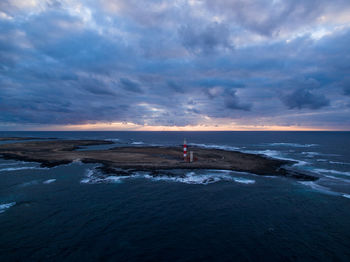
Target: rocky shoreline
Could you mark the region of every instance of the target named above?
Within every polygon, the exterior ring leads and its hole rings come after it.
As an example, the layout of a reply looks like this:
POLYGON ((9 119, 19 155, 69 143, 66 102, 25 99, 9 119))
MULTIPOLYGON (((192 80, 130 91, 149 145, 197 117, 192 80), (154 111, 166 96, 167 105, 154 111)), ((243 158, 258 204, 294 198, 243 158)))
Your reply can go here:
POLYGON ((30 137, 0 137, 0 142, 7 141, 17 141, 34 140, 52 140, 57 138, 46 138, 30 137))
POLYGON ((299 180, 310 181, 318 180, 318 178, 309 174, 300 173, 289 168, 294 162, 290 161, 269 158, 264 156, 233 151, 228 151, 216 149, 207 149, 196 147, 190 149, 194 151, 197 161, 190 163, 183 161, 182 154, 182 147, 152 147, 148 146, 140 147, 115 147, 110 149, 96 150, 77 151, 80 147, 107 144, 114 144, 110 141, 98 140, 52 140, 50 141, 30 141, 5 144, 0 145, 0 155, 6 159, 12 159, 25 161, 38 162, 44 167, 52 167, 64 164, 68 164, 74 161, 80 161, 84 163, 97 163, 102 165, 99 169, 104 173, 124 176, 130 174, 135 171, 149 171, 156 176, 159 170, 190 169, 213 169, 228 170, 252 173, 260 175, 291 177, 299 180))

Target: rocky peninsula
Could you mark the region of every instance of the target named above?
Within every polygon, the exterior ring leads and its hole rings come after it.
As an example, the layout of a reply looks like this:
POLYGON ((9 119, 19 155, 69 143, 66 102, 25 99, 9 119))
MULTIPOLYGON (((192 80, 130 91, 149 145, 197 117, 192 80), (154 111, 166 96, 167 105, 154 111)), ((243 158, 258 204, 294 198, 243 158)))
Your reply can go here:
POLYGON ((288 168, 295 162, 269 158, 265 156, 253 154, 249 154, 236 151, 228 151, 216 149, 208 149, 196 147, 192 147, 197 161, 190 163, 183 161, 182 147, 155 147, 151 146, 137 147, 114 147, 110 149, 92 150, 79 151, 78 149, 85 146, 109 144, 114 144, 110 141, 98 140, 52 140, 50 141, 29 141, 5 144, 0 145, 0 155, 6 159, 12 159, 26 161, 38 162, 45 167, 52 167, 63 164, 67 164, 76 161, 80 161, 84 163, 98 163, 103 165, 99 168, 106 173, 112 173, 116 175, 127 175, 134 171, 151 171, 155 176, 159 170, 183 169, 214 169, 229 170, 253 173, 258 175, 279 176, 290 177, 301 180, 313 181, 319 179, 309 174, 304 174, 288 168))
POLYGON ((0 137, 0 142, 7 141, 16 141, 33 140, 45 140, 43 139, 49 140, 56 139, 54 138, 46 138, 30 137, 0 137))

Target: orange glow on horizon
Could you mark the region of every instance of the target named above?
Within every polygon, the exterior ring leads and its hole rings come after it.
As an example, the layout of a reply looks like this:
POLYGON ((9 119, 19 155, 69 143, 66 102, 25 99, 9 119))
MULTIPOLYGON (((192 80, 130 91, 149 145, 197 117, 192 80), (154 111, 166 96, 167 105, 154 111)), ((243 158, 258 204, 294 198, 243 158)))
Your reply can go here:
POLYGON ((132 123, 113 122, 115 123, 96 123, 92 124, 72 125, 53 126, 47 127, 36 128, 36 130, 41 131, 345 131, 347 130, 314 127, 300 126, 286 126, 272 125, 268 126, 254 125, 199 125, 177 126, 161 126, 139 125, 132 123))

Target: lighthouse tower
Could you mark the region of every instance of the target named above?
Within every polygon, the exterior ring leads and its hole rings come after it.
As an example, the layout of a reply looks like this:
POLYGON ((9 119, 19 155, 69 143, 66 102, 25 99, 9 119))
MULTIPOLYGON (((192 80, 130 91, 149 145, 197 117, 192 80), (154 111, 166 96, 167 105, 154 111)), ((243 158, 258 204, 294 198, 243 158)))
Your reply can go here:
POLYGON ((184 155, 184 159, 186 162, 187 158, 187 143, 185 138, 184 140, 183 151, 184 155))

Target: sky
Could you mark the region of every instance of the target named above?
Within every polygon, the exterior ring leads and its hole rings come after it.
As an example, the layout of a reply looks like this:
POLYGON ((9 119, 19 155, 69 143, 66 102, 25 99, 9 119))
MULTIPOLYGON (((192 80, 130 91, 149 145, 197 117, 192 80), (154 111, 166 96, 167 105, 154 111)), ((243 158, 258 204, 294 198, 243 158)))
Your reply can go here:
POLYGON ((188 0, 84 0, 0 0, 0 130, 346 130, 350 130, 350 0, 188 0))

